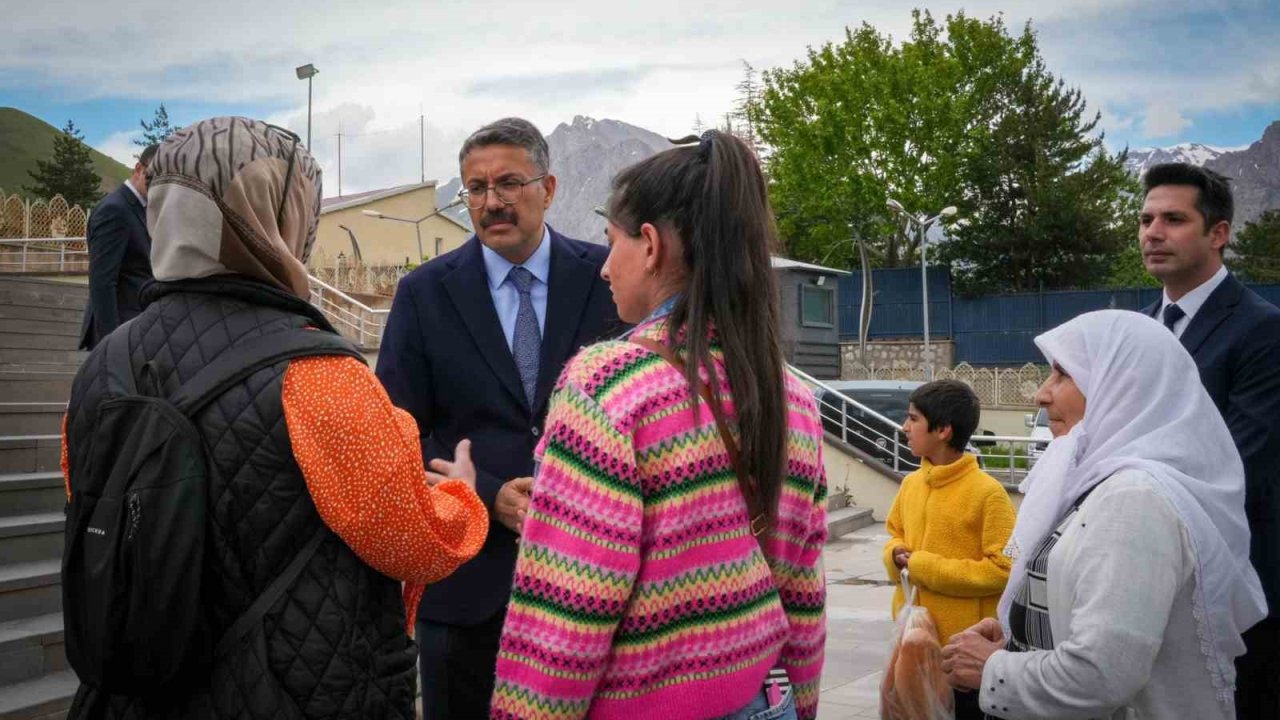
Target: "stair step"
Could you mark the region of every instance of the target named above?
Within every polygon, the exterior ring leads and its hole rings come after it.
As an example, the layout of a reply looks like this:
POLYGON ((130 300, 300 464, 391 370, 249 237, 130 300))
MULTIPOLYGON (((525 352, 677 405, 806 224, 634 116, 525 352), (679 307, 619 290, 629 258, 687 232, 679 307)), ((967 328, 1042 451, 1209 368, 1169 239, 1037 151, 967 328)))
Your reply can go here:
POLYGON ((66 499, 63 479, 60 471, 0 475, 0 517, 59 512, 64 507, 66 499))
POLYGON ((78 326, 82 323, 84 312, 84 307, 50 306, 37 306, 0 304, 0 318, 16 320, 45 320, 59 322, 73 322, 78 326))
POLYGON ((850 533, 874 523, 872 508, 852 506, 827 513, 828 540, 834 540, 843 535, 850 533))
POLYGON ((60 434, 67 403, 63 402, 8 402, 0 403, 0 436, 23 436, 60 434))
POLYGON ((0 348, 26 350, 62 350, 75 351, 79 343, 79 333, 70 331, 64 333, 15 331, 11 332, 4 331, 0 327, 0 348))
POLYGON ((61 559, 64 540, 65 515, 60 508, 58 512, 33 513, 0 517, 0 556, 7 562, 25 563, 57 558, 61 559))
MULTIPOLYGON (((9 378, 20 375, 36 379, 40 376, 51 378, 67 375, 74 377, 81 365, 83 358, 64 362, 49 362, 33 361, 29 359, 18 361, 0 361, 0 375, 9 378)), ((88 352, 83 352, 83 357, 88 357, 88 352)))
POLYGON ((74 290, 66 291, 55 288, 50 290, 40 289, 32 290, 10 286, 0 282, 0 305, 12 305, 34 307, 77 308, 83 311, 88 299, 88 290, 78 291, 74 290))
POLYGON ((62 613, 58 612, 0 623, 0 692, 5 686, 37 678, 43 675, 67 670, 62 613))
POLYGON ((75 350, 74 345, 69 349, 0 347, 0 369, 7 370, 13 369, 5 366, 11 365, 34 369, 33 365, 47 364, 68 365, 77 367, 88 356, 87 352, 75 350))
POLYGON ((10 372, 0 371, 0 397, 5 402, 67 402, 74 378, 74 370, 70 372, 55 373, 41 372, 10 372))
POLYGON ((61 611, 62 605, 60 571, 62 562, 60 558, 37 561, 0 565, 0 622, 25 618, 61 611))
POLYGON ((0 334, 11 333, 42 334, 60 336, 72 336, 79 340, 81 328, 81 320, 61 320, 49 318, 7 318, 0 316, 0 334))
POLYGON ((65 670, 21 683, 0 687, 0 720, 51 720, 64 717, 72 702, 79 685, 79 680, 73 671, 65 670))

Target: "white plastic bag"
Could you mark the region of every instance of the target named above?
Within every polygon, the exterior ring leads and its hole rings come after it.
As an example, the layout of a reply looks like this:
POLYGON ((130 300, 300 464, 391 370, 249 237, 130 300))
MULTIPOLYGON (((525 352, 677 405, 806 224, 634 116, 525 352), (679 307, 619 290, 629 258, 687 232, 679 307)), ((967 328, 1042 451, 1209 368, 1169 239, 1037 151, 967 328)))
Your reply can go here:
POLYGON ((908 570, 904 568, 900 573, 905 602, 898 616, 894 633, 892 653, 881 683, 880 713, 882 720, 954 720, 954 697, 941 666, 941 647, 936 626, 928 610, 915 604, 916 592, 910 582, 908 570))

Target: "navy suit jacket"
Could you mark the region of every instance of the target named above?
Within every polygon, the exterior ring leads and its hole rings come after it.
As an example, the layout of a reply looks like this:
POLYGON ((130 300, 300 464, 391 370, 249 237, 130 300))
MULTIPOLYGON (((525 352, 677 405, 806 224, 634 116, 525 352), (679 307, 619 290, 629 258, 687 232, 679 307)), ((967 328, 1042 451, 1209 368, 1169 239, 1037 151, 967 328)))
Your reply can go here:
MULTIPOLYGON (((1183 332, 1181 342, 1195 359, 1203 384, 1223 416, 1243 460, 1246 478, 1246 510, 1251 532, 1251 561, 1260 576, 1272 616, 1280 612, 1280 310, 1229 275, 1211 294, 1183 332)), ((1158 301, 1142 311, 1154 318, 1162 301, 1158 301)))
POLYGON ((465 245, 414 270, 399 283, 378 357, 377 372, 393 403, 411 413, 418 423, 424 459, 451 458, 456 444, 464 437, 472 441, 471 455, 477 467, 477 492, 491 512, 489 536, 479 554, 444 580, 427 588, 418 617, 447 624, 472 625, 485 621, 504 608, 509 600, 518 538, 491 514, 498 489, 510 479, 533 475, 533 451, 540 438, 549 396, 563 366, 579 348, 622 331, 610 291, 600 274, 608 249, 568 238, 550 230, 551 251, 546 314, 534 407, 528 407, 516 365, 493 304, 478 238, 473 236, 465 245))
POLYGON ((80 349, 91 349, 118 326, 141 312, 140 292, 143 286, 153 278, 150 260, 151 243, 147 229, 145 208, 129 188, 122 184, 101 200, 90 215, 86 239, 89 255, 89 301, 83 316, 80 349))

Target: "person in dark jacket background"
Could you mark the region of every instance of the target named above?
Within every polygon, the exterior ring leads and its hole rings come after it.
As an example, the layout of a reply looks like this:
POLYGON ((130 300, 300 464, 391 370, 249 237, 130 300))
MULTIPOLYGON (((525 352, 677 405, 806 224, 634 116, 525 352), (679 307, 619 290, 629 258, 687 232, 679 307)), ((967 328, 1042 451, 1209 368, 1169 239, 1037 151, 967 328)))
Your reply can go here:
MULTIPOLYGON (((191 417, 208 453, 207 554, 201 600, 213 639, 222 638, 298 557, 304 568, 258 621, 206 667, 199 664, 145 696, 112 695, 82 683, 69 712, 69 718, 378 718, 410 720, 414 717, 416 649, 409 624, 425 586, 443 578, 480 551, 488 531, 488 515, 477 494, 465 442, 458 445, 458 465, 437 458, 433 473, 425 472, 413 417, 393 407, 371 370, 354 356, 318 356, 286 360, 255 371, 191 417), (303 553, 318 536, 313 555, 303 553)), ((168 397, 214 360, 266 335, 302 328, 334 332, 324 316, 309 304, 305 261, 315 240, 321 197, 320 167, 292 133, 250 119, 225 117, 203 121, 175 133, 161 146, 151 166, 150 222, 156 280, 143 292, 143 313, 111 335, 90 355, 75 380, 65 422, 63 466, 69 495, 77 489, 77 477, 67 469, 81 467, 92 445, 96 411, 109 398, 105 373, 146 374, 168 397), (109 350, 116 342, 127 342, 130 368, 108 367, 109 350)))
POLYGON ((89 280, 90 294, 82 324, 80 349, 90 350, 119 325, 141 313, 140 295, 143 285, 152 278, 150 258, 151 241, 147 229, 146 214, 148 186, 147 169, 159 146, 152 144, 142 151, 130 177, 100 201, 90 214, 86 239, 89 256, 89 280))

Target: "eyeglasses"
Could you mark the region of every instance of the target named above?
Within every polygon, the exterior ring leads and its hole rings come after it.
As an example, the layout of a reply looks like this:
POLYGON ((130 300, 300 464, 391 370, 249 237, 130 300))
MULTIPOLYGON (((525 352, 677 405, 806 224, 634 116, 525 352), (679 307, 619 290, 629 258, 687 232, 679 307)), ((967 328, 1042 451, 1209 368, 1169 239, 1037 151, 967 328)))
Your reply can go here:
POLYGON ((458 197, 464 200, 470 209, 479 209, 485 206, 489 190, 493 190, 497 198, 505 205, 512 205, 519 201, 524 187, 548 177, 546 172, 533 178, 523 181, 512 179, 503 180, 493 185, 486 186, 477 183, 459 190, 458 197))
POLYGON ((300 136, 285 128, 274 125, 266 124, 269 128, 291 137, 292 142, 285 179, 276 218, 277 222, 277 228, 282 232, 282 227, 283 213, 289 189, 294 168, 294 163, 296 156, 297 148, 301 140, 300 136))

